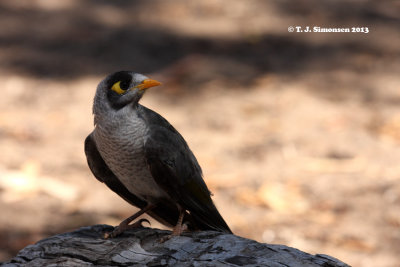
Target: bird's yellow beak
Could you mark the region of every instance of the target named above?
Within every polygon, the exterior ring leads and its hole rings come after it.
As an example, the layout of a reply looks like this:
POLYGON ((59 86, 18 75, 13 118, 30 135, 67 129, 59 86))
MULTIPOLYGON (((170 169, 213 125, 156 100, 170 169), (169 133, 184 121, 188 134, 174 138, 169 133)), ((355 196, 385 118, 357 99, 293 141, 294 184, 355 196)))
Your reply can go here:
POLYGON ((140 90, 143 90, 148 88, 156 86, 161 85, 161 83, 155 80, 151 79, 145 79, 142 83, 134 87, 137 88, 140 90))

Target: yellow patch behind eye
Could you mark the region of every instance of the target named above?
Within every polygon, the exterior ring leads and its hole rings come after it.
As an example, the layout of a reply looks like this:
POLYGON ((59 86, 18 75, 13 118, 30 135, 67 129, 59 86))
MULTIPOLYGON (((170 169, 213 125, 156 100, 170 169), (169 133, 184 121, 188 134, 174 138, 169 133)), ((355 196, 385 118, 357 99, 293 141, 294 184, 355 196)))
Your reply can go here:
POLYGON ((119 81, 115 83, 114 84, 111 88, 111 90, 112 90, 119 94, 122 94, 126 92, 126 90, 123 90, 120 86, 121 81, 119 81))

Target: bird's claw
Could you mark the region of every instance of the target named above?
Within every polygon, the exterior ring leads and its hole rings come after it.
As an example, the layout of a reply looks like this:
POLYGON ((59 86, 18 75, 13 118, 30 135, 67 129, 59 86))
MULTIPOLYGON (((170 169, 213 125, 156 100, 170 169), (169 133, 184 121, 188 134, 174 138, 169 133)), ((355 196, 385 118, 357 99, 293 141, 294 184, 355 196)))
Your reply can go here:
POLYGON ((184 232, 188 231, 188 225, 185 223, 184 223, 179 227, 174 229, 172 233, 163 237, 159 240, 159 243, 163 243, 167 241, 176 236, 179 236, 184 232))
POLYGON ((116 228, 111 232, 107 232, 103 234, 103 238, 106 239, 115 237, 113 235, 113 234, 116 229, 116 228))
POLYGON ((159 239, 159 243, 161 243, 161 244, 171 239, 174 235, 170 234, 168 235, 167 235, 159 239))
POLYGON ((140 227, 144 227, 143 224, 143 222, 145 222, 150 225, 151 225, 150 221, 146 219, 142 218, 144 219, 141 219, 134 223, 130 225, 128 225, 128 229, 138 228, 140 227))
POLYGON ((151 225, 150 221, 146 219, 142 218, 144 219, 141 219, 132 224, 120 224, 119 226, 115 227, 113 231, 111 232, 107 232, 102 236, 106 239, 110 238, 114 238, 121 234, 125 231, 129 229, 132 229, 144 227, 143 224, 145 222, 151 225))

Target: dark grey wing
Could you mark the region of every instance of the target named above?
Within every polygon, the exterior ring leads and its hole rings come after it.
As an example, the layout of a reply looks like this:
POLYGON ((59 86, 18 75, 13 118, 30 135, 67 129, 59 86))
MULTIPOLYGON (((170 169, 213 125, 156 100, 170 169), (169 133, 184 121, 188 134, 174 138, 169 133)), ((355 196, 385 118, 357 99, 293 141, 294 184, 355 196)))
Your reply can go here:
POLYGON ((202 177, 202 171, 196 159, 183 138, 163 117, 153 111, 141 106, 141 114, 149 127, 149 135, 144 146, 147 163, 153 177, 159 186, 163 188, 168 194, 172 198, 188 211, 195 222, 197 227, 203 230, 210 229, 232 233, 228 226, 216 208, 211 198, 210 193, 202 177))
MULTIPOLYGON (((126 201, 132 205, 137 207, 141 209, 145 207, 147 203, 139 198, 128 190, 109 168, 101 156, 98 150, 95 142, 91 134, 86 137, 85 143, 85 152, 87 159, 89 167, 93 174, 100 182, 104 183, 113 191, 126 201)), ((147 213, 154 218, 160 222, 168 226, 174 226, 178 218, 179 214, 178 210, 167 203, 163 203, 165 204, 160 205, 147 213)))

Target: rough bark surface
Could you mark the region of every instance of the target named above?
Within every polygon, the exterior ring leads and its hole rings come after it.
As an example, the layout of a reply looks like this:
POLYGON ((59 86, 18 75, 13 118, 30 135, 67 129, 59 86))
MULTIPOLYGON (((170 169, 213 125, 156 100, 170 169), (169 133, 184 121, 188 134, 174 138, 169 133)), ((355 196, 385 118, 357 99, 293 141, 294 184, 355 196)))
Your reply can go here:
POLYGON ((159 242, 161 238, 169 234, 169 231, 147 228, 141 228, 128 231, 116 238, 106 239, 102 237, 105 232, 110 231, 114 228, 107 225, 96 225, 88 227, 84 227, 72 232, 56 235, 40 241, 21 250, 15 258, 3 265, 7 267, 16 266, 154 266, 270 266, 278 267, 289 266, 308 266, 343 267, 348 265, 332 257, 320 254, 312 255, 287 246, 263 244, 258 242, 233 235, 210 231, 186 233, 182 236, 174 237, 163 243, 159 242))

